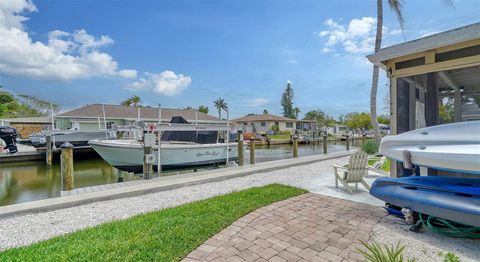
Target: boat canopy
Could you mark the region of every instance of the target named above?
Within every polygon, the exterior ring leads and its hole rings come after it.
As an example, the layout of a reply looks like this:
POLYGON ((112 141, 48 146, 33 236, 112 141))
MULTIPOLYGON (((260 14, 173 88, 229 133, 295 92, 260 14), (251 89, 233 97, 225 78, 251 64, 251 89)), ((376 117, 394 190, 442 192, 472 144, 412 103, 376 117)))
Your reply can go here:
MULTIPOLYGON (((171 141, 190 142, 202 144, 212 144, 217 143, 218 131, 166 131, 162 134, 161 141, 171 141)), ((187 120, 180 116, 173 116, 170 122, 172 124, 191 124, 187 120)))

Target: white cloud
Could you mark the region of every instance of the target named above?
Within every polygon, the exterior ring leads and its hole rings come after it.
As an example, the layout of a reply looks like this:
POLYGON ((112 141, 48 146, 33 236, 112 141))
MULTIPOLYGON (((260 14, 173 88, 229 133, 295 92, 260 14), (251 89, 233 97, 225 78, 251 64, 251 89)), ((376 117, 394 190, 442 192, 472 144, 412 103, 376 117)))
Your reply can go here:
POLYGON ((390 33, 388 34, 393 35, 399 35, 403 33, 401 29, 395 29, 388 32, 390 33))
POLYGON ((248 100, 247 104, 251 107, 258 107, 266 105, 270 100, 263 98, 253 98, 255 99, 248 100))
POLYGON ((118 70, 118 64, 109 54, 99 51, 100 48, 113 43, 112 38, 105 36, 95 37, 89 34, 83 29, 71 33, 55 30, 48 33, 48 41, 44 43, 39 41, 34 42, 24 27, 23 22, 29 19, 22 15, 27 12, 37 11, 35 6, 30 0, 11 0, 7 1, 0 1, 0 45, 0 73, 37 79, 67 80, 82 79, 97 76, 113 76, 132 77, 137 74, 135 70, 118 70))
POLYGON ((326 53, 335 51, 335 46, 341 46, 347 53, 360 54, 372 52, 374 48, 376 24, 376 19, 372 17, 363 17, 360 19, 353 19, 346 25, 339 24, 339 23, 332 19, 326 20, 324 24, 326 25, 328 29, 318 33, 319 36, 326 39, 322 52, 326 53))
POLYGON ((139 79, 131 84, 127 85, 127 89, 132 90, 152 90, 157 93, 162 95, 171 96, 178 94, 191 84, 191 77, 178 74, 178 75, 171 71, 166 70, 159 74, 155 74, 147 73, 146 76, 139 79))
POLYGON ((118 71, 118 75, 125 78, 137 78, 137 72, 136 70, 126 69, 124 70, 122 70, 118 71))

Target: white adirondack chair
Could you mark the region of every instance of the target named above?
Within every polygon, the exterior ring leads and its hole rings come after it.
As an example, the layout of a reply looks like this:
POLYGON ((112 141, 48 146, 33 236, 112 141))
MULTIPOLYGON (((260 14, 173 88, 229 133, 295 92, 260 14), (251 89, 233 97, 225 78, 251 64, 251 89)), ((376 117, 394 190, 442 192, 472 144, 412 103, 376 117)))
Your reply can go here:
POLYGON ((348 184, 355 183, 355 188, 358 188, 358 183, 360 183, 369 190, 370 187, 363 178, 368 174, 368 155, 363 152, 359 152, 354 154, 350 157, 349 163, 347 167, 336 165, 332 165, 334 169, 335 173, 335 187, 338 188, 338 180, 343 184, 347 191, 351 194, 353 193, 353 188, 348 184), (345 172, 339 172, 343 170, 345 172))

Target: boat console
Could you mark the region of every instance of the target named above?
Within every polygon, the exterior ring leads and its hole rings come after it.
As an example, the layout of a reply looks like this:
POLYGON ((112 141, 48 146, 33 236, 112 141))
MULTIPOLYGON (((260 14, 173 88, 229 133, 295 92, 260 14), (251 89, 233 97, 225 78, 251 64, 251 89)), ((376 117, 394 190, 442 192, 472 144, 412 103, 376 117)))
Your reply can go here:
POLYGON ((12 127, 6 126, 0 126, 0 140, 1 138, 4 142, 5 140, 6 145, 4 149, 7 149, 10 154, 16 153, 18 150, 16 144, 16 139, 18 135, 16 129, 12 127))

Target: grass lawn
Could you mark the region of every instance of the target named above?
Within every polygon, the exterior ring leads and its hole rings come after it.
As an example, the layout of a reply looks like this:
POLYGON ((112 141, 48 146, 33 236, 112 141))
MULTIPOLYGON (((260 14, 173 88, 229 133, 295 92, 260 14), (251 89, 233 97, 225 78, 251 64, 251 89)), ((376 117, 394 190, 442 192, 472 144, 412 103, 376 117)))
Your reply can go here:
POLYGON ((290 135, 288 134, 281 134, 279 135, 269 135, 268 137, 272 140, 290 140, 290 135))
MULTIPOLYGON (((391 162, 388 158, 383 165, 381 169, 389 173, 390 171, 390 166, 391 162)), ((377 160, 369 160, 368 163, 368 165, 373 166, 377 160)))
POLYGON ((272 203, 305 193, 304 189, 274 184, 262 187, 249 189, 183 205, 136 216, 126 220, 116 221, 57 237, 28 246, 6 250, 0 253, 0 261, 179 261, 205 241, 241 217, 254 210, 272 203))

